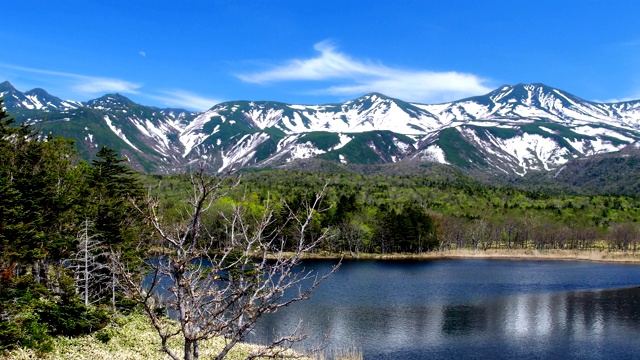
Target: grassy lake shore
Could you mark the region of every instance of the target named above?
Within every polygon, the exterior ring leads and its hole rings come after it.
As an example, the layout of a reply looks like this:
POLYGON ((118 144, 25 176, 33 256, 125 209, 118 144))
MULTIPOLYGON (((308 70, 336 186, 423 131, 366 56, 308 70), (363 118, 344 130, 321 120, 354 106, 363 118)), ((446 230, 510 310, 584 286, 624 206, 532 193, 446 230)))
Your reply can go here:
MULTIPOLYGON (((160 339, 144 314, 136 313, 124 316, 118 314, 106 328, 92 334, 73 338, 61 337, 54 338, 52 351, 44 354, 30 349, 19 348, 11 351, 0 352, 0 359, 15 360, 47 359, 56 360, 134 360, 171 359, 161 349, 160 339)), ((211 359, 224 345, 224 339, 215 338, 200 343, 200 359, 211 359)), ((245 359, 257 345, 245 344, 239 344, 228 355, 227 359, 245 359)), ((181 354, 183 344, 175 337, 169 343, 169 347, 173 349, 176 353, 181 354)))
POLYGON ((495 259, 551 260, 584 261, 626 263, 635 263, 640 264, 640 251, 635 253, 631 252, 600 250, 544 250, 522 249, 492 249, 484 250, 462 249, 433 251, 416 254, 399 253, 381 254, 361 253, 355 256, 349 254, 323 253, 311 253, 306 255, 305 258, 310 259, 338 259, 342 257, 349 260, 423 260, 466 258, 495 259))
MULTIPOLYGON (((53 339, 53 348, 51 352, 41 353, 31 349, 19 348, 12 350, 0 351, 0 359, 7 360, 33 360, 38 359, 61 360, 149 360, 162 359, 171 360, 171 358, 161 350, 160 340, 155 330, 151 325, 145 315, 138 313, 133 313, 128 315, 116 315, 107 327, 92 334, 71 338, 59 336, 53 339)), ((348 349, 337 349, 333 352, 326 354, 322 353, 308 356, 289 350, 285 353, 290 357, 305 360, 323 360, 329 358, 340 360, 363 360, 362 353, 357 349, 348 349)), ((200 359, 213 359, 224 346, 224 339, 218 337, 200 342, 200 359)), ((261 348, 258 344, 239 343, 224 359, 235 360, 245 359, 253 352, 261 348)), ((184 343, 177 337, 169 340, 169 347, 181 356, 184 343)))

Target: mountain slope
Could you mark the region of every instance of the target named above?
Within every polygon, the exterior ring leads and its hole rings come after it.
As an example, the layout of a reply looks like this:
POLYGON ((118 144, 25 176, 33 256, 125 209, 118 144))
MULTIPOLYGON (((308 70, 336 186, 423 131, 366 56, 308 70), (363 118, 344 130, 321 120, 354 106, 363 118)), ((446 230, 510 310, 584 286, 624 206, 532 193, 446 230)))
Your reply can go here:
POLYGON ((415 164, 432 162, 450 165, 466 171, 500 175, 524 175, 533 171, 553 171, 576 159, 618 151, 640 140, 640 100, 611 104, 595 103, 542 84, 505 85, 485 95, 442 104, 414 104, 374 93, 340 104, 297 105, 274 102, 232 101, 219 104, 200 114, 178 109, 161 109, 140 105, 118 94, 111 94, 83 103, 61 100, 38 88, 22 94, 6 81, 0 85, 0 92, 10 113, 20 121, 36 123, 45 131, 74 138, 82 155, 90 159, 102 144, 118 149, 141 171, 165 173, 181 171, 197 162, 205 162, 216 172, 232 171, 247 167, 278 167, 303 159, 317 158, 345 165, 400 163, 415 164))

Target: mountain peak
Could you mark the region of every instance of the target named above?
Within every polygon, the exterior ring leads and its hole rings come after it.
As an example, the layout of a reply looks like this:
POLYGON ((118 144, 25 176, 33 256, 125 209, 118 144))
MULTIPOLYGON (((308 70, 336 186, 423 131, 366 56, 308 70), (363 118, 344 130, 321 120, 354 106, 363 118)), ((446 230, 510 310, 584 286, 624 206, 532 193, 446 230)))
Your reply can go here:
POLYGON ((377 98, 379 98, 383 100, 392 100, 394 99, 384 94, 377 92, 372 92, 364 95, 357 99, 362 99, 367 100, 377 98))
POLYGON ((126 97, 118 93, 112 94, 107 94, 99 98, 87 102, 87 106, 93 108, 109 108, 119 110, 132 107, 132 106, 136 105, 133 101, 126 97))
POLYGON ((43 97, 54 97, 45 90, 41 88, 35 88, 26 92, 25 91, 25 95, 31 95, 43 97))
POLYGON ((5 81, 1 83, 0 84, 0 92, 5 92, 16 91, 16 89, 9 81, 5 81))
POLYGON ((118 93, 114 93, 112 94, 107 94, 97 99, 98 100, 106 100, 120 102, 124 103, 128 103, 132 102, 130 99, 118 93))

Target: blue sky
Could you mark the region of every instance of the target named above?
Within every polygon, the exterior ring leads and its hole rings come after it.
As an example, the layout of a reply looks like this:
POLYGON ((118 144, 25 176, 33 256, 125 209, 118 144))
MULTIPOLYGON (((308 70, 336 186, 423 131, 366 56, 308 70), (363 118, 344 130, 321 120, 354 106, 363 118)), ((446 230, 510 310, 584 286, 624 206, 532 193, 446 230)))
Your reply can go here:
POLYGON ((268 100, 300 104, 320 104, 346 101, 370 92, 379 92, 411 102, 438 103, 486 93, 504 84, 540 82, 556 87, 588 100, 609 101, 640 99, 640 1, 617 0, 515 1, 487 0, 451 1, 403 0, 394 1, 326 0, 204 0, 166 1, 114 0, 40 1, 6 1, 0 6, 2 50, 0 61, 0 81, 8 80, 22 92, 39 86, 60 98, 85 101, 110 93, 118 92, 144 105, 204 110, 224 100, 268 100))

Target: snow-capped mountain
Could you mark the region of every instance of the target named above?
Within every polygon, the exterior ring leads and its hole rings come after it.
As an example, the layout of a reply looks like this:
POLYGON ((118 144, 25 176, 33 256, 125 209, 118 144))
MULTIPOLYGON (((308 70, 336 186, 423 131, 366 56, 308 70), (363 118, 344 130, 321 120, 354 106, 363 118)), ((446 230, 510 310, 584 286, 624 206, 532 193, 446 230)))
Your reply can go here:
POLYGON ((6 81, 0 84, 0 95, 4 100, 4 106, 10 109, 35 110, 48 112, 49 111, 62 111, 79 108, 82 104, 82 103, 70 100, 66 101, 49 94, 45 90, 38 88, 23 93, 15 89, 9 82, 6 81))
POLYGON ((531 171, 558 169, 571 159, 617 151, 640 140, 640 101, 607 104, 592 102, 542 84, 505 85, 485 95, 442 104, 414 104, 373 93, 341 104, 297 105, 274 102, 235 101, 218 104, 201 114, 179 109, 161 109, 139 105, 120 95, 109 95, 84 103, 61 100, 38 88, 22 94, 6 81, 0 85, 0 92, 10 113, 19 120, 35 122, 45 117, 47 121, 39 123, 43 130, 75 139, 82 154, 89 159, 102 144, 117 149, 141 170, 164 173, 181 171, 195 162, 205 161, 215 171, 224 172, 250 166, 277 167, 305 158, 317 158, 344 164, 376 164, 398 162, 437 162, 465 169, 474 169, 499 174, 524 174, 531 171))

